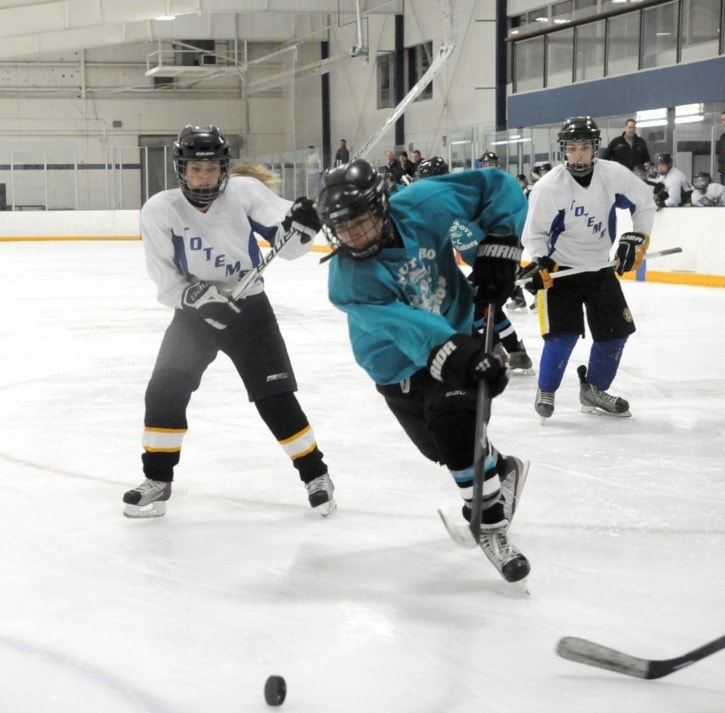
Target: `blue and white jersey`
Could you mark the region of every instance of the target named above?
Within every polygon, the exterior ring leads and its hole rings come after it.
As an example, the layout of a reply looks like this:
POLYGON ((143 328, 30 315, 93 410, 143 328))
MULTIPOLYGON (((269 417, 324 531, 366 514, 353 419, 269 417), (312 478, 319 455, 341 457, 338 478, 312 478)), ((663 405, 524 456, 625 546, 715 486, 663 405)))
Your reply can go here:
MULTIPOLYGON (((182 293, 189 283, 188 276, 212 283, 223 293, 230 294, 241 278, 259 262, 262 258, 256 235, 274 244, 283 234, 280 224, 292 202, 281 198, 254 177, 230 177, 226 189, 204 212, 192 205, 178 188, 155 194, 145 204, 140 212, 141 231, 149 274, 158 288, 158 301, 173 308, 180 307, 182 293)), ((291 259, 311 250, 312 240, 303 246, 294 238, 279 253, 280 257, 291 259)), ((264 291, 263 282, 259 279, 246 294, 252 295, 264 291)))
POLYGON ((599 159, 595 165, 590 185, 583 188, 562 165, 555 167, 535 184, 529 196, 529 211, 522 237, 522 244, 533 258, 548 256, 561 266, 575 267, 598 264, 609 261, 611 248, 617 236, 616 208, 630 210, 634 231, 650 234, 654 218, 655 204, 651 188, 620 163, 599 159))
POLYGON ((470 285, 456 263, 454 248, 472 265, 478 243, 489 233, 521 233, 526 215, 527 202, 516 180, 499 169, 469 171, 417 181, 390 197, 390 214, 403 241, 403 247, 384 248, 375 258, 356 260, 338 255, 331 260, 328 283, 329 296, 332 303, 347 314, 350 337, 355 359, 377 384, 398 383, 425 367, 430 350, 456 333, 470 333, 473 315, 470 285))

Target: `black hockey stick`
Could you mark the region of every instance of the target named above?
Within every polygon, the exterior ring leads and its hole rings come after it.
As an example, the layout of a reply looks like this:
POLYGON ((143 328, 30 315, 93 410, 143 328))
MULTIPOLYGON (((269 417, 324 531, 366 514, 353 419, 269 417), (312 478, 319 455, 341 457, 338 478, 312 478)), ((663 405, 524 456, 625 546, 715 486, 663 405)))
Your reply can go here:
POLYGON ((725 648, 725 635, 678 657, 661 660, 651 660, 635 657, 587 640, 575 637, 563 637, 557 644, 556 653, 563 658, 588 665, 644 679, 657 679, 671 674, 725 648))
MULTIPOLYGON (((485 460, 487 449, 487 426, 490 419, 491 407, 491 402, 489 386, 485 379, 481 379, 478 383, 477 408, 476 415, 476 434, 474 450, 474 475, 470 522, 469 526, 475 542, 479 543, 481 528, 481 515, 483 508, 483 487, 485 475, 485 460)), ((486 354, 490 354, 493 346, 495 305, 488 304, 484 333, 484 348, 486 354)))

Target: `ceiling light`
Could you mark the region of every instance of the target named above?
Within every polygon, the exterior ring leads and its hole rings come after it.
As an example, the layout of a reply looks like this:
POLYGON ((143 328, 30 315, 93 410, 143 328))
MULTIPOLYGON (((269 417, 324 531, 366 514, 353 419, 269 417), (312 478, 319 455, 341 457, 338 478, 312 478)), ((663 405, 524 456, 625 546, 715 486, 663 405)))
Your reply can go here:
POLYGON ((176 19, 176 15, 160 15, 162 16, 155 17, 154 20, 159 21, 171 21, 176 19))

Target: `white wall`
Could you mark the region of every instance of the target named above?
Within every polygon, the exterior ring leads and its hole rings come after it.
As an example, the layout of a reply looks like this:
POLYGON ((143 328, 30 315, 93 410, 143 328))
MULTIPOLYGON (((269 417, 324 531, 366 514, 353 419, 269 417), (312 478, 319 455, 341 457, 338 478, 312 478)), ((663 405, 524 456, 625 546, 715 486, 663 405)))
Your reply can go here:
MULTIPOLYGON (((681 273, 698 275, 725 276, 725 208, 671 208, 656 212, 650 249, 656 251, 674 247, 683 247, 683 253, 651 261, 647 269, 659 272, 681 273)), ((51 238, 56 237, 87 237, 106 238, 139 236, 138 210, 124 211, 49 211, 43 212, 21 211, 0 213, 0 240, 51 238)), ((618 212, 620 233, 632 228, 626 212, 618 212)), ((325 245, 323 237, 319 234, 316 241, 319 245, 325 245)))

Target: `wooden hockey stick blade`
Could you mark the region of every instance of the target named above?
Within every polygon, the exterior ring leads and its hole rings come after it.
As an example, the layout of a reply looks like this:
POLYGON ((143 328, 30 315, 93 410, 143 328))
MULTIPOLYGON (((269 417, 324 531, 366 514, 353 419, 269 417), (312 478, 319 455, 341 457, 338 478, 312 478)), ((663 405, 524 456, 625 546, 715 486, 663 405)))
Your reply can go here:
POLYGON ((644 679, 655 679, 663 677, 688 666, 716 652, 725 648, 725 635, 681 656, 670 659, 658 660, 650 660, 632 656, 587 640, 575 637, 563 637, 557 644, 556 653, 564 659, 644 679))
POLYGON ((476 547, 477 543, 468 524, 460 524, 454 523, 448 519, 441 509, 438 509, 438 513, 444 525, 450 536, 458 545, 467 549, 472 549, 476 547))

